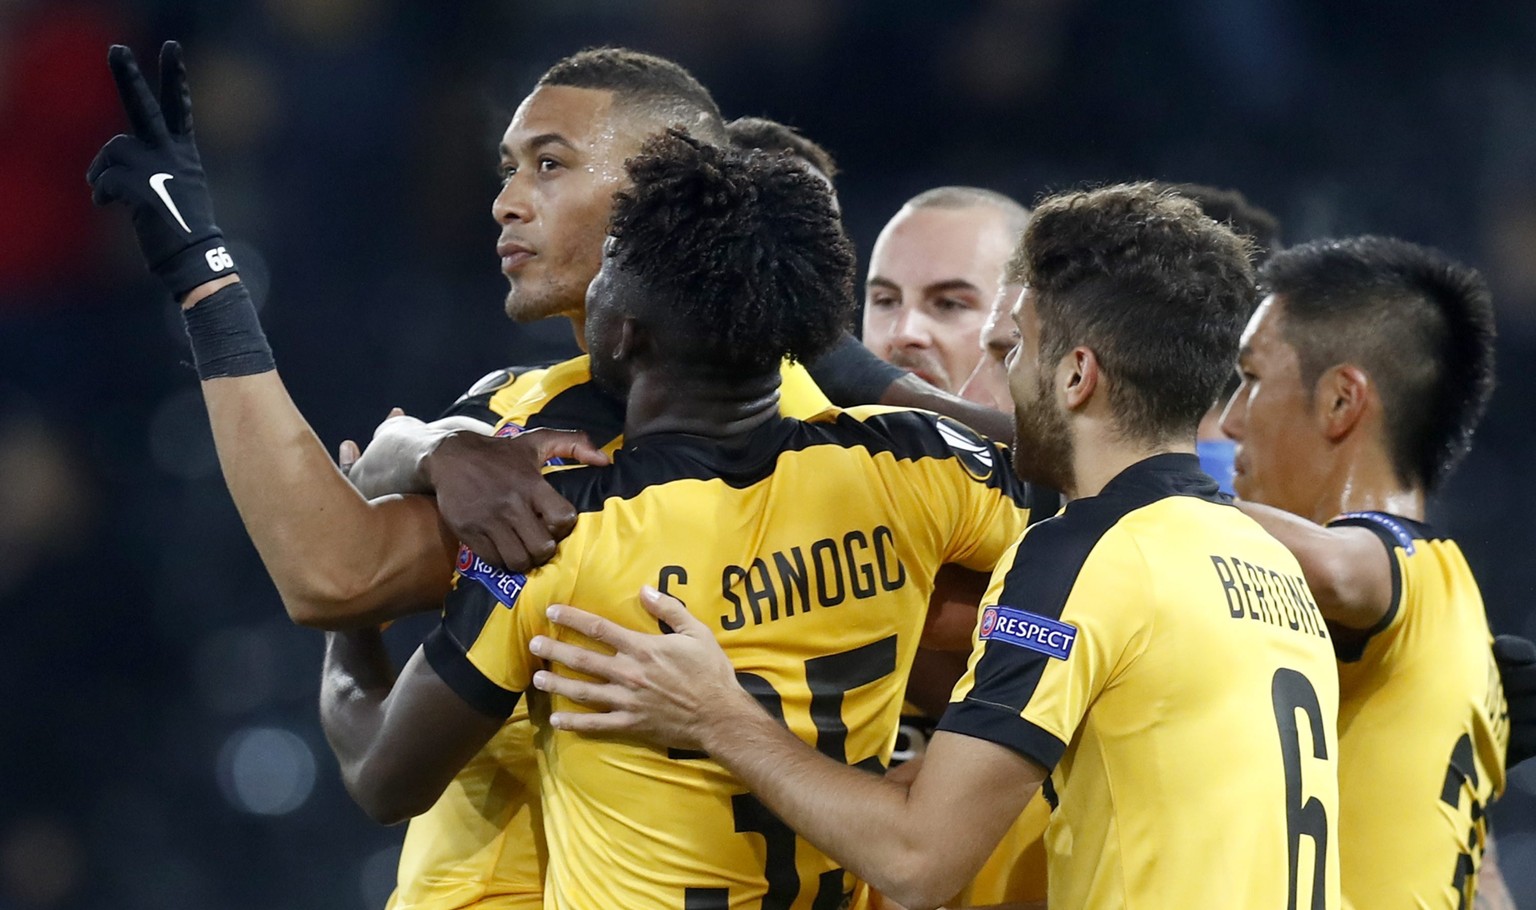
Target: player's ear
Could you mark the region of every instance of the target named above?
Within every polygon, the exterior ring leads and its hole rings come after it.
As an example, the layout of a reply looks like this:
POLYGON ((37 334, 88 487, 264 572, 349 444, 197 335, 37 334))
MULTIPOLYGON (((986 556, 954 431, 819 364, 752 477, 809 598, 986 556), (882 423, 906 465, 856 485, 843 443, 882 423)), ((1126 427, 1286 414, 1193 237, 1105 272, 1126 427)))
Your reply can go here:
POLYGON ((1080 346, 1069 351, 1058 365, 1057 378, 1058 387, 1064 396, 1064 406, 1069 410, 1077 410, 1085 405, 1092 397, 1102 377, 1096 354, 1092 349, 1080 346))
POLYGON ((636 357, 644 354, 649 347, 649 334, 633 316, 626 316, 621 317, 616 331, 617 339, 612 351, 612 357, 616 362, 632 362, 636 357))
POLYGON ((1360 422, 1374 393, 1370 375, 1354 364, 1344 363, 1323 371, 1314 390, 1315 411, 1325 436, 1329 441, 1336 441, 1351 433, 1360 422))

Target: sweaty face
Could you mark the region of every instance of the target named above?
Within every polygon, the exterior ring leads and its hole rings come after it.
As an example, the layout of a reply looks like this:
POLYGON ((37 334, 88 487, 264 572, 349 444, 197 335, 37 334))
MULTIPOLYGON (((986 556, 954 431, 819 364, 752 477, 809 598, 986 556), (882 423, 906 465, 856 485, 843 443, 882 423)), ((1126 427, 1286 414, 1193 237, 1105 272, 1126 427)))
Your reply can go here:
POLYGON ((883 230, 872 251, 862 335, 865 346, 883 360, 910 371, 939 388, 956 394, 981 358, 980 335, 1014 242, 1002 213, 989 205, 964 208, 903 208, 883 230))
POLYGON ((627 183, 623 161, 638 151, 644 135, 612 110, 614 97, 611 92, 562 86, 546 86, 533 91, 516 111, 499 149, 502 187, 493 204, 493 215, 501 229, 496 250, 510 287, 504 305, 509 318, 525 323, 557 314, 582 319, 586 287, 598 271, 615 192, 627 183))
POLYGON ((1236 442, 1233 485, 1240 498, 1276 507, 1320 522, 1333 516, 1315 514, 1319 492, 1323 487, 1329 445, 1315 412, 1313 390, 1302 385, 1298 351, 1284 338, 1284 302, 1272 295, 1264 300, 1245 330, 1239 355, 1239 371, 1242 381, 1222 416, 1221 429, 1236 442))
POLYGON ((990 310, 981 334, 982 355, 977 365, 958 393, 963 398, 1005 413, 1011 413, 1013 406, 1008 383, 1006 359, 1018 342, 1019 333, 1011 316, 1011 308, 1023 291, 1021 285, 1004 285, 1000 290, 990 310))
POLYGON ((1044 484, 1059 490, 1070 490, 1073 486, 1073 446, 1066 414, 1055 395, 1056 363, 1041 364, 1039 324, 1033 292, 1026 289, 1013 304, 1011 318, 1019 333, 1019 342, 1007 357, 1006 364, 1015 420, 1015 435, 1013 461, 1016 473, 1025 480, 1044 484))

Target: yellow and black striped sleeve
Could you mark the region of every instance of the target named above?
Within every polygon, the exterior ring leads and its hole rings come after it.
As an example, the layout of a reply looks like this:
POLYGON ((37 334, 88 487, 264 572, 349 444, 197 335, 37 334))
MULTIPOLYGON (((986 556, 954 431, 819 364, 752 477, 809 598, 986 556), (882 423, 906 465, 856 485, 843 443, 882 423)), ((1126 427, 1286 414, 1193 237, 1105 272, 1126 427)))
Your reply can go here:
POLYGON ((934 488, 927 504, 932 508, 950 508, 946 520, 957 525, 956 541, 971 542, 946 555, 946 562, 957 562, 982 571, 992 570, 1001 551, 1019 537, 1028 521, 1047 517, 1054 509, 1055 493, 1038 489, 1019 479, 1012 469, 1010 449, 977 433, 963 423, 928 411, 880 406, 862 406, 823 414, 822 421, 835 421, 846 435, 851 422, 860 424, 877 438, 858 442, 872 454, 888 452, 901 462, 921 462, 927 466, 927 482, 934 488), (1032 507, 1042 501, 1053 508, 1042 512, 1032 507), (997 546, 984 546, 983 542, 993 538, 1002 538, 997 546))
MULTIPOLYGON (((522 693, 530 686, 536 661, 527 648, 533 636, 551 632, 544 610, 549 603, 569 600, 572 579, 556 560, 525 575, 494 568, 461 546, 455 587, 445 601, 441 622, 423 643, 424 656, 435 672, 464 702, 492 717, 510 717, 522 693)), ((562 546, 562 553, 579 546, 569 539, 562 546)))
POLYGON ((1152 500, 1113 493, 1078 501, 1059 516, 1032 526, 998 565, 982 603, 971 662, 937 728, 993 741, 1013 749, 1047 770, 1055 768, 1094 699, 1133 660, 1145 644, 1147 613, 1127 606, 1144 600, 1149 571, 1134 540, 1115 526, 1129 512, 1152 500))
POLYGON ((1392 626, 1402 614, 1402 603, 1404 596, 1403 573, 1400 554, 1412 555, 1415 551, 1415 531, 1406 526, 1397 516, 1379 512, 1355 512, 1343 514, 1328 522, 1328 527, 1359 527, 1370 531, 1384 546, 1390 569, 1391 583, 1390 606, 1377 622, 1367 629, 1359 631, 1334 629, 1333 641, 1336 655, 1341 662, 1352 663, 1360 661, 1371 642, 1392 626))

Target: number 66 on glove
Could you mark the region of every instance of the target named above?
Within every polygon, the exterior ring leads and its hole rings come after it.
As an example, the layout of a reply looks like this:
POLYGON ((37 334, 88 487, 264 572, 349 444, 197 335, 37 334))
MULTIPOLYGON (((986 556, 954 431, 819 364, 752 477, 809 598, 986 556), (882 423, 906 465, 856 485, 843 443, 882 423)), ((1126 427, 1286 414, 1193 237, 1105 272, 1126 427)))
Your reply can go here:
POLYGON ((236 273, 236 266, 214 219, 205 176, 193 135, 190 94, 180 44, 167 40, 160 52, 160 89, 158 99, 150 90, 129 48, 119 45, 110 47, 108 62, 133 134, 114 136, 99 152, 86 173, 97 205, 120 202, 129 206, 141 251, 148 267, 177 299, 204 282, 236 273))

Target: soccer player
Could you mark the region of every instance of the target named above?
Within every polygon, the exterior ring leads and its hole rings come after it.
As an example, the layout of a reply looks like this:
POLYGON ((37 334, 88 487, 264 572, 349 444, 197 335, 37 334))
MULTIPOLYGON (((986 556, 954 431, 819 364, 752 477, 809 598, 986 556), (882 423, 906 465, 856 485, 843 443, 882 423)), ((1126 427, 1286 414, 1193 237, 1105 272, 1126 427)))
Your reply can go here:
MULTIPOLYGON (((169 43, 162 54, 162 98, 156 104, 125 47, 109 55, 136 135, 114 138, 89 171, 99 202, 121 200, 131 204, 145 256, 185 308, 193 349, 231 490, 290 610, 322 616, 361 601, 361 615, 383 619, 443 594, 457 545, 422 499, 405 496, 364 503, 317 451, 317 443, 283 390, 249 301, 226 259, 190 134, 189 103, 178 47, 169 43), (139 187, 150 171, 181 180, 172 203, 139 187), (381 592, 375 594, 340 566, 360 555, 381 592), (182 234, 183 212, 196 227, 182 234)), ((663 168, 653 174, 649 199, 705 212, 695 238, 711 253, 779 232, 787 248, 749 257, 759 281, 749 299, 728 295, 739 276, 691 246, 686 269, 654 266, 662 258, 636 253, 631 262, 714 282, 698 303, 716 304, 712 348, 737 352, 723 364, 700 359, 695 321, 657 308, 686 298, 673 293, 650 297, 646 324, 664 323, 686 343, 668 348, 693 374, 732 380, 702 388, 660 371, 678 384, 663 390, 647 380, 646 405, 681 406, 678 428, 737 436, 777 415, 778 362, 786 354, 807 355, 835 337, 849 294, 852 258, 822 186, 792 163, 775 162, 760 187, 737 171, 722 177, 730 160, 675 135, 694 155, 705 185, 693 196, 663 168), (759 232, 709 229, 737 216, 755 219, 759 232), (702 424, 686 420, 689 401, 702 424)), ((809 464, 836 447, 872 473, 863 502, 899 514, 880 524, 782 550, 772 557, 787 619, 796 603, 805 615, 813 579, 818 607, 874 599, 882 603, 875 622, 899 625, 907 636, 880 691, 897 690, 921 625, 921 610, 892 609, 909 601, 926 603, 933 572, 944 558, 983 566, 997 559, 1026 516, 1003 457, 962 427, 922 415, 846 421, 829 411, 834 441, 794 460, 809 464), (945 500, 970 513, 901 508, 890 492, 906 483, 913 501, 945 500), (883 433, 894 437, 873 466, 870 448, 883 433), (959 487, 963 495, 945 496, 924 479, 959 487)), ((371 753, 364 776, 382 780, 371 792, 378 814, 426 807, 499 722, 475 743, 445 750, 455 765, 437 765, 445 739, 418 730, 405 745, 433 752, 427 779, 398 747, 371 753)), ((348 757, 379 712, 391 675, 377 647, 357 647, 360 636, 332 639, 327 672, 341 672, 352 691, 331 708, 354 715, 328 731, 338 752, 348 757)), ((810 716, 821 726, 831 723, 822 688, 859 668, 835 660, 810 666, 810 716)), ((735 562, 745 575, 719 595, 750 607, 755 626, 764 608, 758 562, 735 562)), ((627 320, 600 367, 653 356, 627 320)), ((587 444, 563 440, 524 447, 535 464, 553 454, 603 461, 587 444)), ((836 499, 843 509, 823 522, 842 523, 862 517, 843 485, 794 499, 796 505, 836 499)), ((869 740, 874 759, 890 748, 891 723, 866 725, 858 712, 857 741, 869 740)), ((664 206, 635 221, 679 241, 680 221, 664 206)), ((511 576, 473 558, 467 576, 493 580, 504 594, 517 586, 511 576)), ((846 610, 794 626, 796 637, 819 625, 849 633, 846 610)), ((840 874, 817 879, 816 892, 830 894, 846 887, 840 874)), ((409 685, 382 710, 417 703, 409 685)), ((807 472, 823 484, 838 484, 835 470, 807 472)), ((658 582, 684 578, 640 564, 658 582)), ((749 546, 764 540, 731 536, 722 545, 749 546)), ((784 888, 784 863, 774 862, 774 888, 784 888)), ((897 641, 888 635, 871 654, 878 658, 897 641)), ((657 448, 668 417, 654 414, 657 448)), ((528 444, 542 436, 537 430, 507 445, 528 444)), ((426 712, 432 724, 450 716, 436 709, 426 712)), ((713 515, 683 511, 718 528, 713 515)), ((588 578, 610 577, 605 564, 588 578)), ((731 458, 756 455, 729 448, 731 458)))
MULTIPOLYGON (((693 133, 712 142, 726 142, 725 126, 708 91, 674 62, 628 50, 608 48, 574 54, 552 66, 514 115, 500 146, 503 183, 491 211, 502 232, 497 244, 508 283, 506 310, 518 322, 564 314, 579 328, 585 317, 585 291, 601 260, 601 244, 615 189, 628 183, 621 162, 638 152, 645 139, 672 124, 687 124, 693 133)), ((465 427, 487 434, 499 423, 503 435, 540 427, 581 430, 607 452, 622 444, 622 404, 592 383, 586 356, 545 368, 510 368, 485 377, 433 425, 402 417, 387 422, 349 476, 368 496, 435 490, 441 509, 459 509, 462 539, 498 563, 521 566, 535 554, 546 559, 554 543, 527 519, 527 505, 507 482, 504 448, 474 433, 455 433, 465 427)), ((543 906, 544 846, 533 730, 522 704, 499 733, 466 765, 431 809, 410 819, 392 908, 452 908, 482 903, 533 908, 543 906)), ((345 706, 365 683, 348 669, 380 646, 375 636, 366 633, 330 639, 322 695, 322 720, 332 737, 347 735, 345 706)), ((791 415, 808 417, 830 406, 800 366, 784 370, 780 406, 791 415)), ((384 802, 372 779, 360 776, 351 783, 366 804, 384 802)), ((558 516, 570 515, 556 502, 548 507, 558 516)))
POLYGON ((1047 833, 1051 907, 1338 908, 1336 675, 1330 638, 1291 553, 1219 493, 1194 456, 1194 429, 1228 374, 1255 288, 1245 244, 1189 202, 1138 184, 1054 197, 1036 210, 1009 278, 1028 287, 1011 311, 1022 340, 1010 363, 1020 475, 1061 488, 1071 500, 1061 515, 1033 526, 994 574, 977 632, 977 650, 914 780, 904 783, 862 775, 810 750, 763 711, 737 681, 713 634, 676 600, 647 590, 646 610, 677 634, 645 634, 565 605, 551 612, 566 636, 595 638, 603 652, 550 638, 535 639, 536 652, 576 676, 539 674, 536 687, 599 711, 556 710, 550 722, 561 731, 640 736, 675 747, 706 750, 796 831, 876 887, 910 907, 932 907, 962 886, 1038 787, 1056 804, 1047 833))
POLYGON ((1308 243, 1276 255, 1262 270, 1268 294, 1244 336, 1239 362, 1242 383, 1224 415, 1222 427, 1237 443, 1236 486, 1249 511, 1296 553, 1334 636, 1339 669, 1340 850, 1344 899, 1351 908, 1469 908, 1487 835, 1486 808, 1504 789, 1508 721, 1480 591, 1456 543, 1426 521, 1426 501, 1466 453, 1493 386, 1493 309, 1481 276, 1436 251, 1390 238, 1361 237, 1308 243))
POLYGON ((1007 196, 980 188, 954 186, 931 189, 910 199, 883 228, 871 253, 863 320, 863 344, 883 361, 908 371, 943 391, 956 394, 979 362, 981 329, 998 290, 1004 267, 1028 219, 1028 210, 1007 196))

